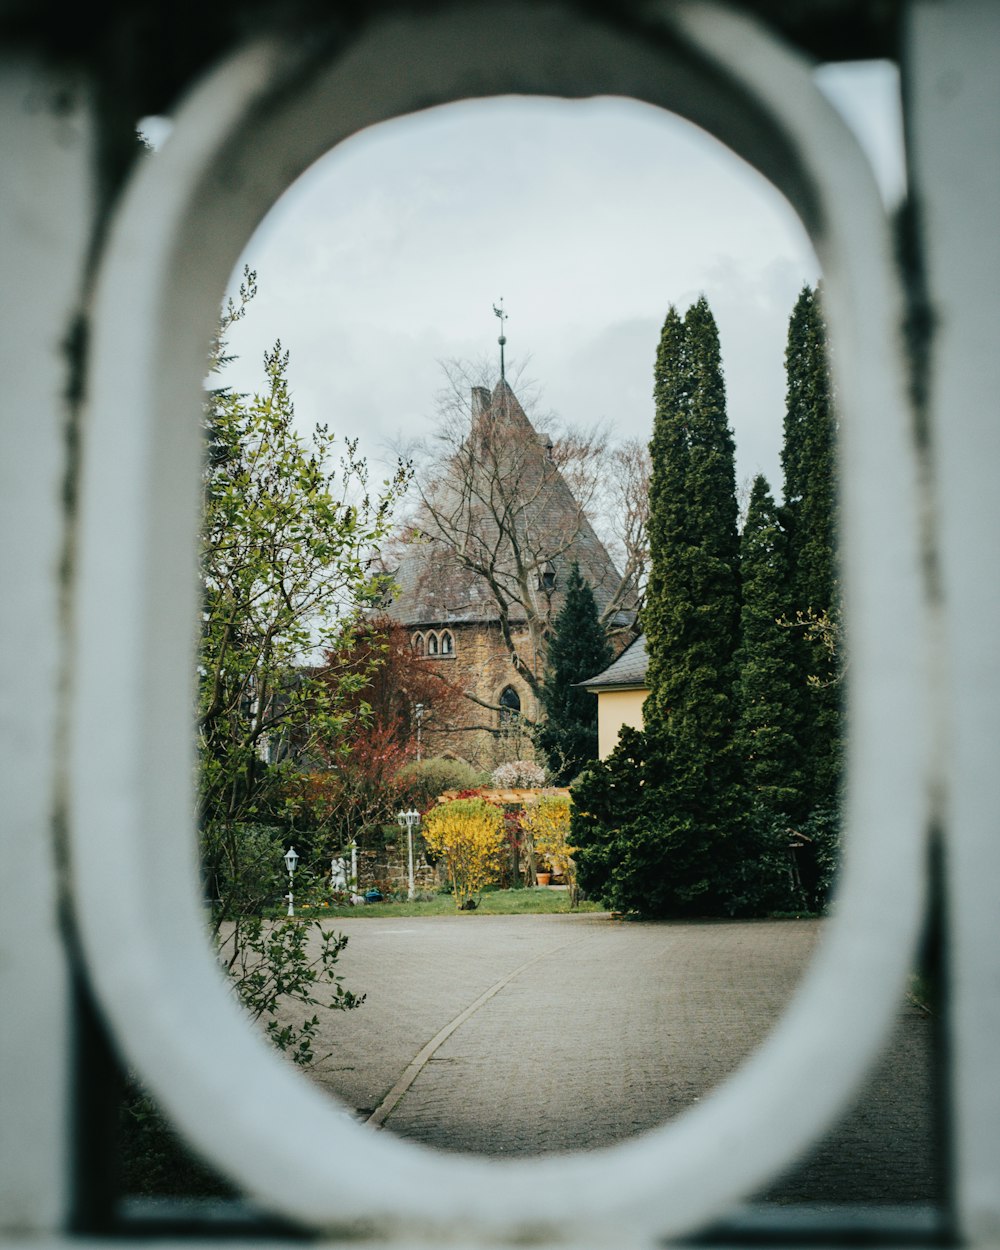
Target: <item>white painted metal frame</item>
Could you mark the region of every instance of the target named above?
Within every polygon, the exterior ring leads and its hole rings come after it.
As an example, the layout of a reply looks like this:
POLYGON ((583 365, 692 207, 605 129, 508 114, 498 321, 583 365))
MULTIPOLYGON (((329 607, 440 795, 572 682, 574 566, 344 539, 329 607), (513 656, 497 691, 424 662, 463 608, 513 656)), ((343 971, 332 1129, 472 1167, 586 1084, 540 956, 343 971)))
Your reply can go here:
POLYGON ((808 66, 750 21, 705 4, 654 4, 641 40, 556 5, 506 3, 384 19, 332 60, 272 45, 252 47, 217 70, 190 96, 163 151, 143 163, 113 225, 97 292, 87 414, 73 666, 71 784, 73 893, 90 975, 119 1044, 191 1143, 263 1205, 321 1229, 356 1223, 478 1239, 519 1232, 617 1245, 690 1230, 766 1182, 820 1135, 849 1099, 886 1037, 910 967, 920 922, 932 768, 923 727, 929 724, 918 502, 919 454, 904 396, 900 309, 888 230, 873 177, 853 138, 811 82, 808 66), (770 177, 801 213, 824 267, 843 428, 843 554, 851 652, 849 841, 836 916, 805 984, 766 1045, 709 1099, 671 1124, 622 1145, 582 1155, 506 1163, 438 1154, 353 1123, 270 1051, 228 996, 202 930, 193 826, 191 730, 202 377, 205 352, 225 283, 250 232, 289 183, 328 148, 365 125, 449 99, 514 92, 633 95, 702 123, 770 177))
POLYGON ((56 115, 51 102, 81 85, 7 49, 0 56, 0 268, 7 305, 0 332, 0 612, 0 946, 0 1228, 59 1228, 69 1202, 72 1018, 68 953, 59 927, 60 863, 55 833, 64 713, 65 501, 70 422, 67 398, 67 347, 78 311, 94 204, 92 125, 85 91, 56 115), (52 205, 74 204, 75 212, 50 211, 52 205))
POLYGON ((932 516, 939 536, 941 580, 936 720, 943 773, 943 829, 947 893, 949 1105, 957 1232, 971 1244, 1000 1245, 1000 943, 1000 830, 998 824, 997 752, 1000 739, 1000 527, 998 520, 1000 448, 1000 361, 997 302, 1000 279, 1000 233, 996 224, 1000 197, 1000 6, 990 0, 921 1, 912 6, 907 26, 905 81, 912 183, 918 212, 931 322, 925 365, 927 414, 936 474, 932 516))

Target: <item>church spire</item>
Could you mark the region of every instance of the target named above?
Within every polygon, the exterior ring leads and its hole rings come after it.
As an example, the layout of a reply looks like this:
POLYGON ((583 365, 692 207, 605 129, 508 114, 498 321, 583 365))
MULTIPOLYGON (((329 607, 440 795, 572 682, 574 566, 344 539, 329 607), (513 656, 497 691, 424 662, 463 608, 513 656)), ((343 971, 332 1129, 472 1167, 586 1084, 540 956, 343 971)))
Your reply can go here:
POLYGON ((504 323, 507 318, 507 315, 503 308, 503 299, 501 298, 499 307, 493 306, 494 313, 500 321, 500 328, 501 332, 498 341, 500 348, 500 378, 503 383, 505 380, 505 370, 504 349, 506 342, 506 338, 504 332, 504 323))

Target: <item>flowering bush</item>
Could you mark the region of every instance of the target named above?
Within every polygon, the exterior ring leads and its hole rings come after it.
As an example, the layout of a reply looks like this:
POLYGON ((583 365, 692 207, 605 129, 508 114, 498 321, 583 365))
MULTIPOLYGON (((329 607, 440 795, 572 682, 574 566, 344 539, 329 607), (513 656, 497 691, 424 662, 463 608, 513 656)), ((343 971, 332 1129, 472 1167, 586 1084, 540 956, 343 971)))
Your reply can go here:
POLYGON ((576 876, 575 865, 572 858, 576 848, 569 844, 571 803, 566 795, 541 795, 537 801, 526 806, 521 817, 521 827, 525 836, 530 842, 533 853, 550 864, 556 875, 563 876, 570 889, 571 903, 575 905, 577 898, 576 876))
POLYGON ((498 807, 479 798, 455 799, 428 812, 423 823, 424 838, 432 853, 444 861, 457 907, 462 910, 484 886, 493 883, 499 875, 504 837, 503 814, 498 807))
POLYGON ((493 772, 491 778, 494 786, 502 789, 535 788, 546 785, 546 774, 544 769, 533 762, 525 760, 515 760, 498 766, 493 772))

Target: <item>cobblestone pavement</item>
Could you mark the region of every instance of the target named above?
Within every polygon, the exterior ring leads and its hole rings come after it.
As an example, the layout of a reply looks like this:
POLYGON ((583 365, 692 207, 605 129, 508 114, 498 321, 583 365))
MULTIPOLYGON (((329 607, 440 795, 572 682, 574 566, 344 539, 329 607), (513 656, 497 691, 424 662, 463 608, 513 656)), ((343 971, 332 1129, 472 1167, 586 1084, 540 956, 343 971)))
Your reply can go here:
MULTIPOLYGON (((820 921, 793 921, 626 924, 588 913, 567 916, 455 917, 350 920, 334 925, 351 938, 340 964, 348 987, 368 994, 364 1006, 352 1013, 327 1013, 317 1053, 332 1052, 316 1069, 316 1078, 364 1119, 384 1117, 384 1129, 441 1148, 510 1156, 607 1144, 666 1120, 700 1098, 762 1041, 791 994, 822 932, 820 921)), ((931 1139, 930 1020, 914 1007, 903 1012, 889 1052, 846 1121, 804 1164, 765 1195, 776 1202, 927 1201, 936 1195, 931 1139)))

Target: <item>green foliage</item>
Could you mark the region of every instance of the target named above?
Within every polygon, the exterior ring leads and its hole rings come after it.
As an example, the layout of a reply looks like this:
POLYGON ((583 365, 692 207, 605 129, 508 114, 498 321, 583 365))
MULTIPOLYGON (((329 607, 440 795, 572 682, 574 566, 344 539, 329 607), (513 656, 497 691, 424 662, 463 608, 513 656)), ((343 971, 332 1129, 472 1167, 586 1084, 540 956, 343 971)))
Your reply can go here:
POLYGON ((834 803, 838 797, 842 767, 842 655, 829 641, 839 638, 840 600, 836 562, 836 423, 819 289, 803 288, 790 318, 786 354, 787 398, 782 455, 785 497, 780 519, 788 537, 790 599, 787 623, 795 639, 797 684, 809 693, 801 708, 796 734, 803 748, 808 802, 834 803))
POLYGON ((451 719, 456 703, 465 700, 435 665, 429 665, 411 647, 409 630, 383 616, 370 615, 357 628, 355 645, 349 653, 328 656, 333 681, 339 682, 341 673, 349 669, 365 674, 365 684, 355 695, 355 718, 350 727, 348 750, 338 739, 315 741, 308 765, 285 791, 285 808, 295 825, 295 836, 309 842, 315 864, 319 859, 324 869, 332 853, 340 853, 354 841, 366 851, 382 845, 381 829, 388 823, 395 827, 397 811, 412 804, 405 792, 405 768, 416 756, 418 727, 415 709, 420 708, 425 718, 451 719))
POLYGON ((800 875, 807 904, 812 911, 822 912, 830 903, 835 885, 840 860, 842 815, 839 803, 824 803, 814 808, 805 820, 795 826, 795 831, 802 834, 808 840, 805 853, 800 856, 800 875))
POLYGON ((713 796, 712 821, 727 818, 721 833, 717 824, 709 825, 691 800, 687 808, 671 809, 665 795, 686 796, 683 779, 671 774, 671 762, 654 736, 624 727, 618 745, 607 759, 593 764, 574 785, 570 839, 576 850, 578 883, 586 894, 599 897, 612 909, 656 918, 730 914, 733 872, 737 862, 735 830, 741 829, 741 811, 724 808, 725 795, 713 796))
MULTIPOLYGON (((335 965, 347 940, 316 925, 260 920, 288 887, 282 860, 286 836, 280 832, 287 778, 321 741, 329 751, 343 750, 345 731, 367 715, 359 696, 370 670, 346 663, 360 607, 373 594, 372 555, 389 530, 391 510, 409 478, 403 466, 373 494, 369 489, 366 465, 348 441, 335 468, 333 436, 322 426, 307 440, 296 432, 287 380, 288 355, 278 342, 264 357, 265 387, 251 398, 220 388, 211 393, 205 413, 206 454, 203 481, 201 642, 198 659, 198 795, 204 871, 216 946, 234 992, 277 1047, 302 1067, 312 1063, 318 1018, 314 1013, 296 1022, 281 1014, 282 1006, 351 1010, 364 1000, 343 987, 335 965), (323 665, 312 663, 320 649, 327 654, 323 665)), ((132 1188, 140 1192, 218 1191, 182 1154, 146 1095, 135 1090, 125 1106, 125 1127, 131 1135, 132 1188)), ((249 270, 237 304, 229 303, 213 347, 212 372, 226 365, 225 331, 244 315, 257 287, 249 270)), ((304 858, 294 888, 308 893, 310 878, 304 858)))
POLYGON ((772 815, 763 804, 757 802, 752 809, 747 822, 743 844, 744 853, 735 864, 730 878, 727 910, 732 916, 749 917, 770 914, 804 913, 812 909, 798 876, 798 863, 790 848, 793 840, 786 818, 772 815))
MULTIPOLYGON (((570 891, 547 887, 529 888, 500 888, 487 885, 478 897, 477 906, 472 915, 566 914, 574 910, 570 891)), ((332 918, 347 918, 358 920, 400 917, 455 915, 455 904, 450 890, 430 896, 418 896, 414 901, 394 900, 370 906, 352 908, 345 906, 329 909, 328 915, 332 918)), ((576 904, 576 910, 592 912, 602 910, 599 902, 582 900, 576 904)))
POLYGON ((574 784, 573 844, 577 846, 580 884, 615 908, 654 916, 718 912, 747 915, 770 911, 823 909, 838 856, 837 807, 841 761, 841 675, 843 667, 835 554, 835 420, 818 292, 805 290, 791 317, 787 355, 788 397, 783 455, 785 502, 777 510, 762 477, 755 482, 742 541, 737 549, 732 439, 726 423, 717 334, 707 302, 700 300, 683 317, 672 307, 665 319, 655 366, 656 417, 651 447, 649 540, 652 564, 642 620, 649 659, 644 733, 625 732, 608 760, 592 765, 574 784))
POLYGON ((787 396, 782 455, 785 506, 783 518, 789 533, 791 573, 794 596, 800 605, 820 610, 831 605, 836 593, 836 476, 835 455, 836 426, 829 369, 826 330, 822 315, 819 289, 803 288, 790 318, 786 351, 787 396))
POLYGON ((271 906, 287 890, 287 877, 283 861, 286 845, 282 831, 276 827, 254 824, 234 823, 227 827, 220 824, 210 824, 203 834, 204 870, 208 876, 206 887, 217 921, 235 920, 242 916, 254 916, 271 906))
POLYGON ((347 944, 347 937, 325 928, 319 921, 276 920, 267 922, 255 917, 221 931, 218 952, 240 1002, 253 1020, 263 1020, 270 1041, 300 1066, 308 1067, 316 1060, 312 1046, 320 1022, 316 1014, 296 1025, 279 1022, 279 1009, 290 1001, 308 1007, 321 1006, 329 1010, 355 1010, 365 999, 347 990, 336 970, 337 960, 347 944))
POLYGON ((236 1198, 234 1188, 195 1157, 174 1131, 150 1095, 138 1083, 131 1082, 121 1105, 120 1118, 120 1191, 127 1196, 236 1198))
POLYGON ((489 778, 488 774, 463 761, 444 757, 436 757, 422 761, 409 763, 399 772, 398 779, 404 801, 425 812, 443 792, 453 790, 469 790, 488 784, 489 778))
POLYGON ((570 572, 564 603, 557 617, 549 644, 544 683, 539 695, 545 718, 535 733, 536 741, 548 760, 550 771, 557 784, 563 784, 578 773, 585 764, 597 757, 597 698, 575 684, 603 671, 612 661, 613 653, 602 625, 596 601, 589 585, 581 576, 578 564, 574 562, 570 572))
POLYGON ((796 679, 797 641, 783 623, 790 609, 785 537, 778 523, 777 509, 762 475, 755 478, 741 541, 742 606, 741 613, 741 643, 737 658, 739 675, 737 687, 739 716, 736 739, 752 804, 765 816, 783 813, 796 820, 803 815, 806 803, 805 780, 799 734, 808 693, 796 679))
POLYGON ((575 801, 587 814, 574 818, 573 843, 580 847, 580 883, 586 891, 598 890, 612 906, 654 916, 725 912, 730 875, 738 858, 745 817, 738 756, 734 748, 734 682, 740 611, 733 438, 727 423, 718 334, 708 303, 702 297, 683 318, 671 307, 664 322, 654 373, 656 408, 651 454, 649 537, 651 568, 642 620, 647 639, 649 696, 644 709, 645 733, 625 735, 608 761, 592 767, 574 788, 575 801))
POLYGON ((739 625, 738 543, 733 438, 727 424, 717 329, 703 297, 689 310, 682 323, 672 308, 665 322, 656 372, 657 409, 651 446, 652 468, 650 515, 651 575, 643 621, 648 643, 650 696, 645 709, 646 729, 658 737, 683 774, 705 768, 710 763, 715 777, 731 755, 734 661, 739 625))
MULTIPOLYGON (((242 826, 280 813, 283 788, 297 757, 309 757, 319 742, 342 747, 346 733, 367 711, 357 697, 369 673, 348 662, 358 610, 379 588, 371 557, 389 531, 392 511, 410 476, 403 466, 374 493, 369 489, 367 466, 349 440, 335 463, 335 437, 322 425, 307 440, 296 431, 287 378, 289 356, 277 343, 264 359, 265 386, 251 398, 223 388, 213 391, 207 404, 202 539, 202 623, 198 673, 199 802, 209 872, 221 879, 226 858, 236 854, 225 842, 242 826), (327 657, 321 666, 313 662, 320 651, 327 657)), ((256 288, 249 272, 237 307, 231 302, 219 330, 215 366, 225 364, 224 340, 227 327, 243 316, 256 288)))

